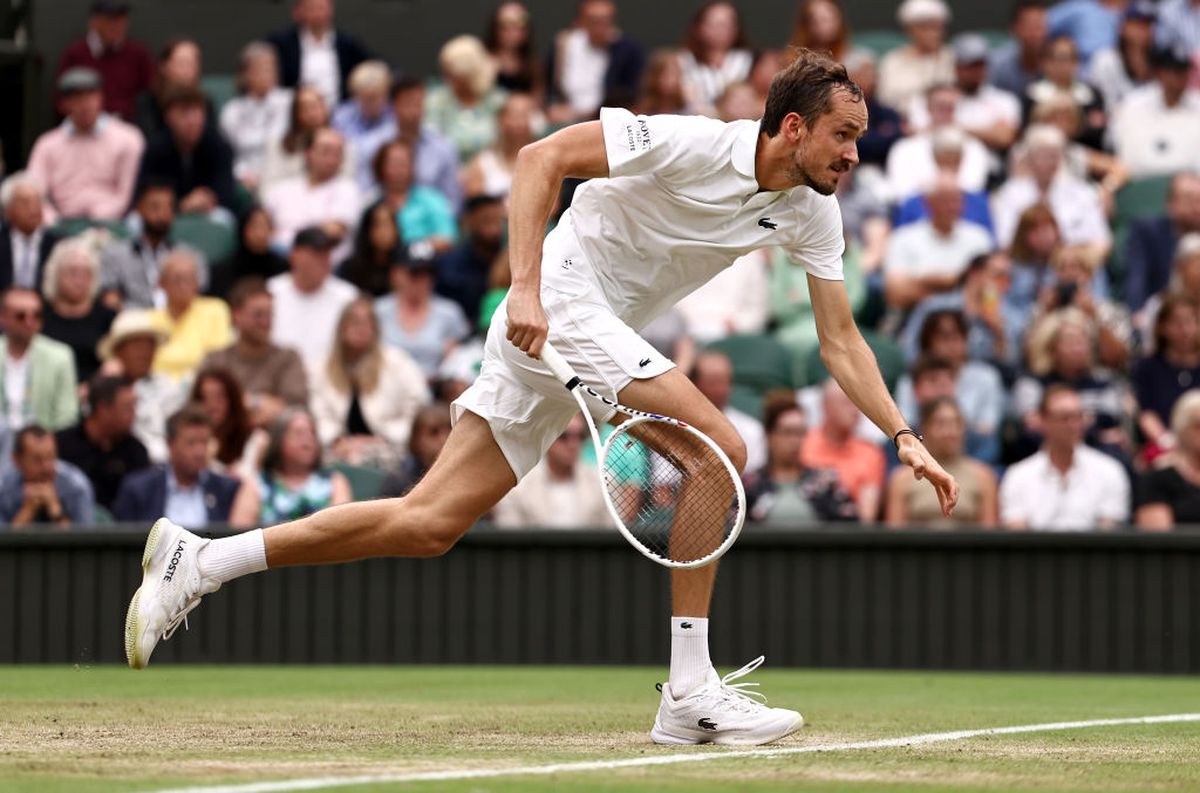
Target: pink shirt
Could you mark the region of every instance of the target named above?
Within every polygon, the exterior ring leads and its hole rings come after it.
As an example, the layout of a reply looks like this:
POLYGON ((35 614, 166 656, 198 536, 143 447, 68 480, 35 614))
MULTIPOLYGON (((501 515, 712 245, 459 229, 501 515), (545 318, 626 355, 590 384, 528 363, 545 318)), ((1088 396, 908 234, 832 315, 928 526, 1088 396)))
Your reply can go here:
POLYGON ((51 222, 59 217, 85 216, 99 220, 114 220, 122 217, 130 205, 144 143, 141 133, 135 127, 107 114, 101 118, 91 132, 82 134, 77 132, 69 120, 38 138, 29 159, 28 170, 45 185, 48 197, 47 213, 51 222))
POLYGON ((337 177, 316 185, 311 184, 305 175, 280 182, 266 191, 263 197, 263 206, 271 216, 275 225, 274 245, 284 250, 290 248, 295 234, 307 226, 333 221, 341 222, 347 229, 346 236, 333 251, 333 262, 338 262, 350 255, 355 230, 361 211, 361 196, 355 183, 350 179, 337 177))

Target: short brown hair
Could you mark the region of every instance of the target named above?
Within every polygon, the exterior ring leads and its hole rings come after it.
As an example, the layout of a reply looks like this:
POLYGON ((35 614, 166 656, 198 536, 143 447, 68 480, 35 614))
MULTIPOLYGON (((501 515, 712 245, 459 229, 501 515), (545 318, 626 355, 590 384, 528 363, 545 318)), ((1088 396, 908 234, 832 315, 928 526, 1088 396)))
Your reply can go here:
POLYGON ((164 114, 177 107, 183 107, 187 108, 194 107, 207 108, 208 98, 199 88, 192 86, 175 85, 167 87, 162 98, 162 107, 164 114))
POLYGON ((1074 396, 1078 396, 1078 391, 1068 385, 1061 383, 1056 383, 1046 387, 1043 392, 1039 404, 1039 413, 1043 415, 1047 413, 1049 405, 1056 397, 1065 394, 1069 394, 1074 396))
POLYGON ((236 282, 229 293, 229 303, 231 308, 235 310, 240 309, 252 298, 263 294, 271 296, 265 280, 258 276, 246 276, 236 282))
POLYGON ((850 79, 844 66, 826 55, 801 47, 794 61, 775 76, 769 88, 761 129, 771 138, 778 134, 785 116, 793 112, 799 114, 811 130, 820 118, 830 111, 833 96, 838 90, 846 91, 857 101, 865 100, 861 88, 850 79))
POLYGON ((185 427, 197 427, 212 428, 212 422, 208 414, 200 406, 193 404, 189 404, 171 415, 166 421, 166 436, 168 442, 172 442, 185 427))

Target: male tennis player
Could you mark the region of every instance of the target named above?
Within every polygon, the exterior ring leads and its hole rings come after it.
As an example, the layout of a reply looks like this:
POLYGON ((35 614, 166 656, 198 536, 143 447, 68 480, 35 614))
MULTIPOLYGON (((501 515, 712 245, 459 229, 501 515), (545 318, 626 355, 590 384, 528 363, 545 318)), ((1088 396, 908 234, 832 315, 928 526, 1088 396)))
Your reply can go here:
MULTIPOLYGON (((355 560, 379 556, 427 557, 443 554, 533 467, 579 408, 537 356, 547 338, 588 385, 632 408, 668 415, 692 424, 717 442, 739 471, 745 464, 745 446, 732 426, 672 363, 639 336, 637 330, 739 257, 759 247, 782 246, 807 273, 824 363, 852 399, 898 445, 900 459, 933 484, 947 515, 957 501, 957 485, 906 427, 852 318, 842 280, 843 230, 835 190, 839 178, 857 162, 856 140, 868 129, 864 98, 841 65, 805 50, 771 84, 763 120, 726 123, 702 117, 636 116, 622 109, 603 109, 599 120, 570 126, 520 151, 511 196, 512 289, 489 329, 480 378, 454 403, 454 428, 435 465, 407 497, 337 506, 289 523, 210 542, 162 520, 147 540, 143 583, 129 606, 125 645, 131 667, 144 667, 159 639, 168 637, 203 596, 236 577, 274 567, 355 560), (571 207, 543 242, 542 234, 565 177, 590 178, 575 193, 571 207)), ((651 736, 658 743, 760 744, 778 739, 802 725, 801 714, 750 699, 733 680, 756 668, 758 660, 721 679, 709 661, 707 617, 716 568, 672 570, 671 667, 651 736)))

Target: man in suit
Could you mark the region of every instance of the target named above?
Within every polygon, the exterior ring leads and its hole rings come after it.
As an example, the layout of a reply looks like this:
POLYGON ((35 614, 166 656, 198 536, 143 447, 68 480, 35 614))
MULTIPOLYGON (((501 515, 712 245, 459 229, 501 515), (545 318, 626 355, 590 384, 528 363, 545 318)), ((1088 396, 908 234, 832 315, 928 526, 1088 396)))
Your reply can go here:
POLYGON ((1182 172, 1172 178, 1165 215, 1138 218, 1130 227, 1122 253, 1125 276, 1124 300, 1134 314, 1142 309, 1147 299, 1165 289, 1170 279, 1176 245, 1184 234, 1200 231, 1200 173, 1182 172))
POLYGON ((0 315, 3 320, 4 336, 0 338, 0 412, 9 429, 15 432, 34 421, 52 431, 71 425, 78 417, 77 383, 73 353, 67 345, 42 335, 42 299, 36 291, 20 287, 11 287, 4 293, 0 315))
POLYGON ((4 223, 0 228, 0 290, 16 285, 29 289, 40 290, 44 264, 59 237, 43 226, 43 187, 29 173, 19 171, 7 178, 0 186, 0 203, 3 207, 4 223))
POLYGON ((239 484, 237 480, 207 470, 212 432, 211 420, 203 410, 195 406, 187 406, 172 415, 167 422, 169 459, 166 465, 154 467, 128 476, 122 483, 113 506, 114 517, 119 521, 146 522, 165 516, 177 524, 191 528, 201 528, 210 524, 227 522, 239 484))
POLYGON ((278 51, 281 83, 285 87, 294 88, 301 85, 311 85, 320 92, 331 110, 347 95, 347 80, 354 68, 371 57, 369 51, 354 37, 333 28, 334 6, 333 0, 294 0, 292 14, 294 25, 269 36, 268 40, 278 51))

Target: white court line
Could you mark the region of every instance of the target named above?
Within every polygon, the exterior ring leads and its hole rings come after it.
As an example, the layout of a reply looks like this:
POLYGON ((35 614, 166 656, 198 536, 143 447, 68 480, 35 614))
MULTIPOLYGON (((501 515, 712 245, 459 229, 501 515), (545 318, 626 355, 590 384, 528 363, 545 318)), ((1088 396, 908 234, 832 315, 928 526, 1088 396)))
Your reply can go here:
POLYGON ((158 793, 272 793, 373 784, 463 780, 515 776, 545 775, 757 757, 776 757, 800 754, 864 750, 913 746, 978 737, 1126 725, 1200 722, 1200 712, 1156 716, 1048 723, 921 734, 896 738, 769 749, 692 752, 614 760, 586 761, 533 766, 480 769, 466 769, 411 773, 299 779, 233 785, 180 788, 160 791, 158 793))

